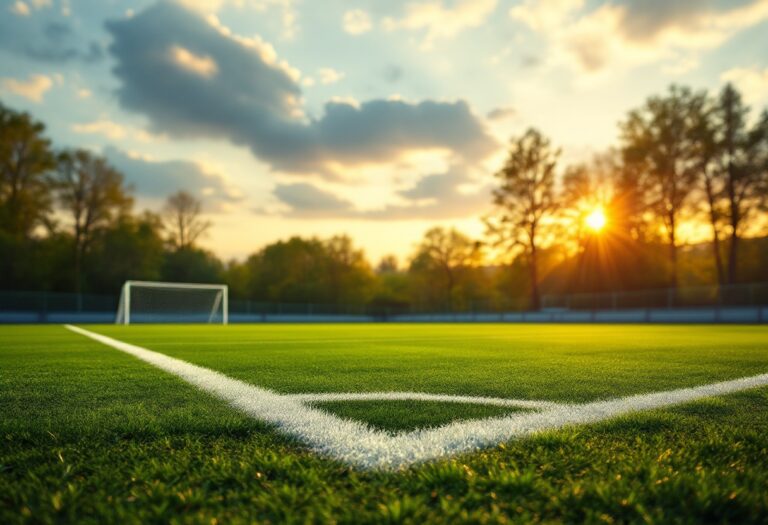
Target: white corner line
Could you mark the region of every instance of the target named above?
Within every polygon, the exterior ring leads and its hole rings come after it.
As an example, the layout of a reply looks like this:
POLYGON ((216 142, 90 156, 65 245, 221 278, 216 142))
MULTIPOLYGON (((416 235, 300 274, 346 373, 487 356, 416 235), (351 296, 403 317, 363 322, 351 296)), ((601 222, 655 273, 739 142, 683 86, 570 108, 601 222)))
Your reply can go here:
POLYGON ((275 425, 280 432, 300 440, 313 450, 353 466, 368 469, 401 469, 413 464, 497 445, 502 442, 569 425, 591 423, 638 411, 661 408, 768 385, 768 373, 689 388, 665 391, 581 404, 560 405, 537 412, 452 423, 440 427, 396 434, 375 430, 366 424, 341 418, 316 408, 304 405, 298 395, 284 395, 231 378, 219 372, 74 326, 64 325, 69 330, 131 355, 178 377, 256 419, 275 425))
POLYGON ((341 393, 313 393, 285 394, 286 397, 305 403, 318 403, 344 401, 418 401, 473 404, 537 410, 552 409, 563 405, 559 403, 544 401, 499 398, 479 396, 436 394, 419 392, 345 392, 341 393))

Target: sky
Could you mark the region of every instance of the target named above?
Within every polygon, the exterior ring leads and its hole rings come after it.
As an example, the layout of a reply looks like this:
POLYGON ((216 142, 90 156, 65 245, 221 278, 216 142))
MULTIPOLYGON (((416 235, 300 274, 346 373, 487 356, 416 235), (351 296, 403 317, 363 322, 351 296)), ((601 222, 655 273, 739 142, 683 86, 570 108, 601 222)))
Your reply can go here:
POLYGON ((650 95, 663 92, 672 82, 713 91, 732 81, 755 109, 768 105, 768 0, 519 0, 388 0, 203 0, 126 2, 113 0, 1 0, 0 13, 0 102, 43 120, 56 147, 87 148, 105 156, 132 184, 139 209, 159 210, 167 195, 184 188, 200 199, 213 226, 202 244, 224 258, 242 258, 273 241, 293 235, 326 237, 346 232, 374 260, 391 253, 404 260, 427 229, 435 225, 454 227, 474 237, 483 234, 482 217, 490 211, 493 174, 502 165, 507 141, 534 125, 563 149, 563 163, 581 161, 617 143, 619 122, 650 95))

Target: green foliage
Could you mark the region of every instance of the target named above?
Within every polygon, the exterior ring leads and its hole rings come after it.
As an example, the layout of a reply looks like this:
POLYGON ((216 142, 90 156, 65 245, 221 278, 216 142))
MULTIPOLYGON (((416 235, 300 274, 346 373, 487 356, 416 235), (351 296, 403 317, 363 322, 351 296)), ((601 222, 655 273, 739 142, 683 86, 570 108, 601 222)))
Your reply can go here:
POLYGON ((88 271, 86 280, 91 290, 107 292, 119 289, 126 280, 134 279, 138 276, 145 280, 160 280, 170 255, 165 252, 164 242, 160 234, 159 218, 151 213, 146 213, 138 217, 130 216, 121 217, 114 226, 98 231, 93 241, 91 249, 84 264, 88 271))
POLYGON ((451 310, 467 310, 473 302, 481 297, 478 289, 483 287, 483 271, 479 267, 483 259, 481 243, 474 241, 456 230, 436 227, 426 232, 414 255, 409 268, 409 275, 411 279, 411 292, 417 307, 434 310, 446 309, 451 310))
POLYGON ((495 243, 508 249, 522 248, 522 252, 527 259, 529 274, 529 287, 532 309, 538 309, 540 300, 537 250, 541 248, 541 242, 547 223, 559 206, 555 191, 555 179, 560 150, 553 147, 550 141, 537 130, 530 128, 520 137, 512 139, 508 156, 503 166, 495 175, 500 184, 493 192, 496 215, 487 219, 488 233, 495 238, 495 243))
POLYGON ((43 134, 45 128, 43 124, 33 120, 29 114, 17 112, 0 104, 0 229, 12 236, 29 238, 37 227, 49 224, 52 204, 50 173, 55 166, 55 160, 50 141, 43 134))
POLYGON ((367 311, 383 316, 399 310, 459 311, 538 308, 540 294, 638 290, 683 285, 768 281, 767 245, 764 241, 768 185, 768 110, 753 120, 738 91, 728 84, 717 97, 678 86, 648 99, 621 123, 620 148, 596 155, 591 161, 560 170, 558 149, 541 133, 533 128, 511 141, 507 160, 496 174, 495 211, 487 220, 487 240, 469 238, 454 229, 430 228, 401 270, 393 260, 385 260, 374 273, 361 250, 345 235, 324 239, 295 237, 262 247, 245 260, 224 263, 195 244, 210 227, 199 200, 182 189, 167 199, 160 221, 133 213, 131 191, 121 175, 95 154, 80 150, 57 153, 44 134, 44 124, 0 104, 0 279, 0 289, 74 291, 116 294, 122 280, 132 279, 228 283, 234 300, 325 305, 334 310, 367 311), (708 220, 712 242, 678 248, 680 222, 708 220), (583 218, 598 205, 605 209, 609 224, 598 234, 583 229, 583 218))
POLYGON ((250 298, 274 302, 304 302, 339 305, 363 305, 369 300, 373 292, 374 282, 373 274, 362 252, 354 248, 349 237, 337 236, 324 241, 315 238, 307 239, 295 237, 268 245, 248 259, 245 264, 248 277, 250 298))
POLYGON ((172 282, 211 283, 221 282, 224 270, 221 261, 208 251, 192 247, 187 247, 165 253, 160 273, 160 280, 172 282))
MULTIPOLYGON (((358 471, 319 456, 162 371, 55 326, 0 328, 0 523, 333 523, 601 523, 763 523, 767 510, 768 392, 766 388, 553 432, 393 473, 358 471)), ((537 396, 550 391, 552 399, 589 399, 689 385, 766 370, 765 327, 552 326, 543 332, 540 326, 312 326, 96 328, 101 331, 267 386, 280 386, 281 391, 406 389, 416 387, 430 391, 537 396)))

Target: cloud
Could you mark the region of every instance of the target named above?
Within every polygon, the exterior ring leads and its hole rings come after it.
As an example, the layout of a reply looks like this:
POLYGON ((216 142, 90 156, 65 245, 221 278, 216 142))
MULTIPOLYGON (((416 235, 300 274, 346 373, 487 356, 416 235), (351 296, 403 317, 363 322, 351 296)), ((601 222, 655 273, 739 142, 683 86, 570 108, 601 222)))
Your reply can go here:
POLYGON ((359 35, 368 32, 372 27, 370 16, 366 11, 359 9, 353 9, 355 10, 350 10, 344 13, 343 20, 343 27, 346 32, 353 35, 359 35))
POLYGON ((396 65, 390 64, 384 70, 384 78, 387 82, 394 83, 398 82, 403 76, 404 72, 402 67, 396 65))
POLYGON ((296 36, 298 29, 297 15, 294 0, 175 0, 187 9, 194 10, 204 15, 214 15, 226 6, 230 6, 240 9, 250 9, 261 13, 274 8, 280 10, 280 21, 282 25, 282 38, 289 40, 296 36))
POLYGON ((344 77, 344 73, 339 72, 331 68, 320 68, 318 71, 318 75, 319 79, 322 84, 332 84, 337 82, 344 77))
POLYGON ((210 56, 199 56, 180 46, 172 46, 169 51, 171 59, 178 67, 203 77, 211 77, 217 73, 218 67, 215 61, 210 56))
POLYGON ((749 104, 756 104, 768 100, 768 67, 763 69, 756 67, 747 68, 737 67, 728 70, 722 73, 720 77, 723 82, 731 82, 743 93, 745 101, 749 104))
POLYGON ((442 0, 423 1, 406 4, 406 14, 400 19, 386 19, 384 23, 385 29, 390 30, 403 29, 423 32, 422 48, 430 49, 436 40, 451 38, 468 29, 478 27, 493 13, 497 5, 497 0, 457 0, 452 7, 446 7, 442 0))
POLYGON ((336 196, 332 193, 321 189, 314 185, 307 183, 293 183, 291 184, 278 184, 273 193, 281 202, 292 208, 289 215, 314 218, 335 218, 341 216, 353 214, 353 206, 351 202, 336 196))
POLYGON ((51 78, 46 75, 31 75, 27 81, 19 80, 12 78, 6 78, 2 79, 2 85, 4 90, 35 102, 41 102, 46 92, 53 86, 53 82, 51 78))
POLYGON ((509 9, 509 13, 512 18, 519 20, 523 22, 533 29, 539 31, 546 31, 555 29, 559 29, 572 13, 582 8, 584 4, 584 0, 526 0, 521 3, 509 9))
POLYGON ((30 8, 25 2, 21 1, 17 1, 8 9, 13 13, 19 16, 30 16, 30 8))
POLYGON ((738 32, 768 19, 768 0, 753 0, 737 2, 722 0, 629 0, 608 2, 591 9, 586 7, 583 0, 556 0, 544 3, 527 0, 521 4, 510 9, 510 16, 524 23, 534 30, 546 36, 562 59, 587 72, 599 72, 610 66, 626 66, 663 61, 674 62, 667 69, 672 72, 680 72, 696 66, 695 53, 714 48, 738 32))
POLYGON ((71 126, 72 131, 79 134, 92 134, 101 135, 113 140, 120 140, 128 138, 141 142, 156 142, 164 138, 155 136, 143 130, 122 125, 107 119, 101 119, 83 123, 76 123, 71 126))
POLYGON ((126 181, 133 185, 138 196, 153 200, 162 200, 179 190, 186 190, 201 199, 207 211, 214 212, 221 211, 234 204, 243 200, 243 196, 239 190, 230 186, 224 177, 199 163, 179 160, 158 161, 127 153, 114 147, 106 147, 103 154, 113 166, 125 175, 126 181))
POLYGON ((222 138, 250 148, 254 155, 280 171, 337 177, 351 166, 394 161, 411 151, 434 149, 450 151, 464 159, 479 159, 492 152, 497 146, 465 101, 446 102, 426 101, 415 103, 398 100, 370 100, 357 105, 336 101, 326 102, 321 116, 306 115, 301 101, 300 74, 278 58, 272 47, 257 39, 244 39, 176 4, 159 3, 131 18, 107 23, 114 42, 109 49, 116 61, 114 72, 122 84, 116 93, 123 108, 148 116, 152 129, 172 136, 222 138), (197 57, 208 57, 216 64, 217 73, 210 77, 194 76, 174 65, 167 51, 175 46, 182 47, 197 57))
POLYGON ((4 16, 0 17, 0 49, 37 61, 58 63, 78 60, 89 63, 97 62, 103 58, 102 46, 98 42, 85 40, 82 36, 82 31, 76 32, 68 21, 52 10, 36 12, 34 16, 14 17, 4 16))
POLYGON ((468 175, 469 171, 468 167, 457 164, 451 166, 446 173, 433 174, 422 177, 411 187, 398 192, 399 202, 378 209, 368 210, 358 210, 352 202, 310 183, 278 184, 274 191, 274 196, 290 209, 285 215, 295 218, 381 220, 404 220, 427 219, 433 220, 474 216, 488 208, 491 202, 491 185, 478 186, 468 175))
POLYGON ((490 120, 495 121, 507 120, 515 117, 517 113, 515 109, 511 107, 499 107, 493 109, 487 113, 486 117, 490 120))
POLYGON ((106 120, 100 120, 86 123, 77 123, 72 125, 71 128, 75 133, 84 134, 98 134, 103 135, 113 140, 118 140, 124 138, 127 133, 126 128, 114 122, 106 120))

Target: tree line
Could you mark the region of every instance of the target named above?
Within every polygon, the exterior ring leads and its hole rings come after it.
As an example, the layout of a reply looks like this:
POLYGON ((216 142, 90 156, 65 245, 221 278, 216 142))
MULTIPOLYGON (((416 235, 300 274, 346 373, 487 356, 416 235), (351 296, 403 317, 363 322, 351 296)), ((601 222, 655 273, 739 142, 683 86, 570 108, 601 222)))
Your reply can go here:
POLYGON ((584 163, 564 166, 560 149, 535 128, 510 140, 506 159, 495 175, 496 183, 484 238, 472 239, 455 229, 431 228, 402 265, 390 255, 374 266, 344 234, 326 239, 294 237, 265 246, 244 260, 224 262, 197 244, 209 229, 200 201, 183 190, 168 196, 161 212, 135 211, 133 191, 123 175, 103 158, 85 150, 57 150, 46 137, 44 125, 28 114, 0 106, 0 289, 115 293, 126 279, 228 283, 233 298, 263 301, 461 310, 477 306, 539 308, 542 293, 587 292, 768 281, 768 243, 764 237, 768 222, 768 109, 754 116, 733 86, 727 85, 717 95, 673 85, 665 93, 651 97, 620 121, 618 145, 584 163), (708 241, 693 246, 680 241, 685 227, 706 228, 708 241), (598 212, 605 218, 605 228, 589 228, 588 215, 598 212))

